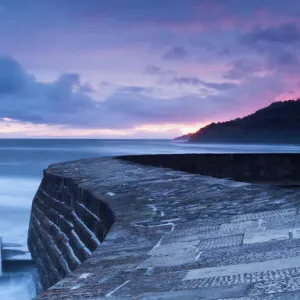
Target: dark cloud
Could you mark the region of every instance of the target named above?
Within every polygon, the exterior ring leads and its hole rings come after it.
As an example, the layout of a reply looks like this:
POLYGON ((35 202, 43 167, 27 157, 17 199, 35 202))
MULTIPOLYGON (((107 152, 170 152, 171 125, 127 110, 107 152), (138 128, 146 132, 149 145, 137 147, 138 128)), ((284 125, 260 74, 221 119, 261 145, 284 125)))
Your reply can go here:
POLYGON ((193 76, 185 77, 181 77, 175 76, 175 72, 173 71, 168 71, 161 69, 162 68, 155 66, 151 65, 146 67, 146 72, 152 75, 156 75, 161 76, 161 78, 158 83, 160 84, 183 85, 188 85, 196 87, 203 87, 223 91, 221 90, 225 90, 233 88, 237 86, 236 84, 228 82, 223 82, 219 83, 215 82, 209 82, 205 81, 193 76))
POLYGON ((86 83, 80 86, 80 92, 85 93, 91 93, 95 92, 95 89, 88 83, 86 83))
MULTIPOLYGON (((127 24, 154 24, 159 28, 176 28, 180 29, 180 25, 189 29, 188 25, 198 25, 199 31, 203 30, 203 27, 210 28, 214 26, 219 27, 228 23, 236 25, 242 21, 255 23, 255 19, 257 12, 270 12, 274 19, 279 21, 280 17, 290 16, 288 15, 297 16, 300 12, 300 8, 298 0, 289 0, 287 5, 283 5, 282 0, 260 0, 244 1, 242 6, 240 0, 226 0, 226 4, 221 0, 163 0, 165 1, 157 0, 146 1, 134 0, 87 1, 75 0, 67 0, 61 1, 57 0, 53 0, 61 10, 68 8, 69 14, 82 17, 86 19, 88 17, 94 20, 99 19, 108 19, 127 24)), ((266 19, 261 21, 268 22, 267 15, 266 19)))
POLYGON ((16 94, 22 91, 30 78, 26 76, 25 72, 19 63, 18 63, 9 57, 3 57, 1 61, 0 68, 0 95, 11 94, 16 94))
POLYGON ((22 121, 28 121, 37 124, 64 125, 83 128, 128 128, 139 124, 160 122, 177 121, 181 121, 189 117, 197 118, 197 112, 196 107, 202 99, 197 96, 193 96, 188 99, 183 97, 174 98, 167 100, 147 95, 153 89, 136 86, 119 87, 108 97, 103 101, 98 101, 86 93, 82 91, 82 86, 79 74, 63 74, 58 79, 51 83, 43 83, 38 81, 22 69, 18 62, 10 58, 2 57, 0 60, 0 117, 6 117, 22 121), (23 84, 18 89, 8 89, 7 87, 14 86, 15 81, 19 81, 23 84), (184 108, 186 109, 186 114, 180 116, 184 108), (14 73, 14 76, 7 77, 4 75, 14 73))
POLYGON ((203 122, 215 120, 225 120, 230 118, 237 117, 252 112, 257 108, 261 108, 272 102, 274 98, 284 91, 284 87, 280 79, 272 77, 266 78, 253 78, 245 82, 244 86, 237 86, 234 89, 226 90, 218 95, 199 96, 194 94, 168 99, 155 98, 150 96, 142 96, 136 97, 136 95, 121 93, 117 91, 107 99, 106 104, 115 115, 125 115, 128 117, 127 122, 132 123, 147 124, 197 122, 203 122))
POLYGON ((74 86, 80 86, 80 76, 78 74, 74 73, 70 73, 68 74, 64 74, 60 76, 56 82, 59 85, 61 85, 67 88, 72 88, 74 86))
POLYGON ((153 87, 149 87, 133 86, 124 86, 126 87, 121 87, 117 90, 121 93, 150 93, 154 91, 154 89, 153 87))
POLYGON ((186 59, 188 56, 188 52, 185 48, 181 47, 175 47, 171 49, 164 54, 163 59, 164 60, 180 61, 186 59))
POLYGON ((222 91, 230 89, 237 87, 237 84, 224 82, 219 83, 211 82, 207 82, 203 81, 203 86, 214 89, 222 91))
POLYGON ((19 120, 43 123, 55 123, 60 120, 59 116, 63 114, 66 119, 71 118, 71 113, 77 114, 81 111, 92 110, 96 104, 91 98, 87 96, 85 92, 79 91, 86 86, 80 84, 80 78, 78 74, 63 74, 58 79, 51 83, 43 83, 38 81, 24 70, 18 62, 9 57, 0 57, 0 111, 1 116, 19 120))
MULTIPOLYGON (((241 5, 239 0, 226 0, 226 6, 222 0, 153 0, 149 1, 131 0, 90 1, 74 0, 55 0, 49 1, 31 0, 26 3, 26 10, 21 1, 14 0, 8 1, 2 0, 3 13, 0 22, 0 34, 2 38, 1 48, 2 52, 32 55, 33 51, 40 55, 45 52, 45 57, 54 50, 67 56, 82 49, 94 50, 109 46, 113 47, 138 43, 142 42, 156 46, 163 40, 164 45, 189 45, 191 40, 198 41, 199 45, 208 51, 217 50, 220 46, 216 33, 222 36, 230 31, 232 35, 239 33, 245 28, 250 28, 255 25, 262 25, 252 39, 263 33, 268 22, 280 24, 284 21, 289 23, 289 18, 295 18, 300 11, 299 1, 289 0, 289 5, 283 5, 281 0, 254 0, 246 2, 241 5), (265 19, 261 18, 256 22, 256 16, 261 12, 266 14, 265 19)), ((270 35, 267 31, 263 36, 270 35)), ((285 31, 281 35, 285 35, 285 31)))
POLYGON ((255 28, 246 34, 242 38, 242 42, 249 44, 254 44, 262 42, 273 43, 295 43, 300 41, 300 32, 298 28, 295 24, 283 24, 277 27, 267 28, 255 28))
POLYGON ((213 89, 219 90, 221 91, 233 88, 237 86, 237 84, 225 82, 218 83, 214 82, 207 82, 196 77, 175 77, 169 82, 172 84, 180 84, 196 86, 196 87, 200 86, 213 89))
POLYGON ((224 74, 224 78, 233 79, 241 79, 250 76, 256 76, 258 72, 266 73, 272 73, 279 77, 290 75, 298 75, 299 73, 300 54, 298 50, 300 45, 300 31, 298 25, 291 23, 287 23, 276 26, 264 28, 255 28, 243 35, 235 49, 231 50, 237 55, 242 55, 242 51, 244 51, 243 57, 250 57, 233 61, 230 65, 231 68, 224 74))
POLYGON ((161 68, 157 66, 153 65, 148 65, 147 67, 146 65, 145 72, 152 75, 159 75, 163 72, 161 68))
POLYGON ((300 63, 299 54, 295 51, 296 52, 291 52, 287 50, 283 50, 279 49, 276 51, 270 52, 267 57, 267 67, 269 70, 275 72, 273 73, 281 74, 281 76, 288 76, 292 75, 295 76, 299 76, 300 67, 300 63))
POLYGON ((26 72, 17 62, 10 58, 2 57, 0 61, 0 117, 32 122, 36 124, 63 125, 75 128, 131 128, 138 125, 145 124, 202 122, 215 120, 224 120, 244 113, 248 113, 271 102, 274 98, 284 91, 285 87, 281 79, 276 77, 256 78, 247 81, 242 85, 234 85, 230 83, 218 83, 208 82, 192 77, 177 77, 174 83, 179 84, 199 85, 199 89, 216 89, 223 92, 219 94, 201 96, 197 94, 190 94, 183 96, 165 98, 152 96, 151 88, 136 86, 117 87, 111 95, 100 101, 89 94, 82 91, 83 86, 79 74, 63 74, 55 81, 48 83, 42 83, 26 72), (8 87, 15 86, 14 81, 23 83, 13 89, 8 87), (7 77, 4 74, 14 74, 7 77))
POLYGON ((198 86, 203 85, 203 81, 199 79, 196 77, 175 77, 169 82, 172 84, 183 84, 187 85, 198 86))
POLYGON ((231 79, 235 80, 236 79, 240 79, 244 78, 248 76, 252 76, 257 72, 261 71, 264 67, 259 62, 246 59, 241 59, 233 61, 230 65, 230 69, 225 73, 223 77, 227 79, 231 79))
POLYGON ((172 70, 167 70, 163 69, 160 67, 153 65, 147 65, 145 69, 145 73, 149 74, 150 75, 164 76, 168 76, 175 75, 176 72, 172 70))
POLYGON ((293 66, 299 66, 299 59, 297 55, 288 52, 284 52, 282 53, 276 54, 274 58, 275 58, 276 63, 280 65, 288 66, 292 65, 293 66))
POLYGON ((203 42, 203 37, 202 39, 200 35, 200 39, 199 37, 195 38, 191 38, 190 43, 191 46, 199 49, 203 49, 207 51, 211 51, 215 50, 215 47, 212 42, 204 41, 203 42))
POLYGON ((108 82, 104 81, 100 83, 100 87, 109 87, 112 85, 108 82))

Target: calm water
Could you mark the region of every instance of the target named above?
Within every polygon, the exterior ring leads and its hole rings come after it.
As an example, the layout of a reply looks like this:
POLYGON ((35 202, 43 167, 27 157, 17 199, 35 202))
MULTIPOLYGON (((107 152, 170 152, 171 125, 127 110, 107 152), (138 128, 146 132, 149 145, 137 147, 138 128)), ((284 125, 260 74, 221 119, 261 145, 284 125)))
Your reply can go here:
MULTIPOLYGON (((106 156, 127 154, 168 153, 245 153, 300 152, 300 145, 252 145, 196 144, 174 143, 168 140, 0 140, 0 236, 7 240, 16 240, 25 241, 27 234, 31 203, 42 176, 42 170, 52 163, 92 157, 106 156)), ((10 280, 8 284, 0 285, 0 299, 29 299, 29 295, 25 291, 29 283, 17 279, 15 280, 10 280)))

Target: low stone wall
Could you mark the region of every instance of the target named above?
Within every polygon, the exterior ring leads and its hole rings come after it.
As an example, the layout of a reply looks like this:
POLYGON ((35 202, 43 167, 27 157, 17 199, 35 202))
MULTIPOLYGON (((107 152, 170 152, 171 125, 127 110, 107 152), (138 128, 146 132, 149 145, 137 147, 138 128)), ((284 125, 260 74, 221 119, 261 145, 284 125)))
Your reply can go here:
POLYGON ((282 184, 287 183, 294 184, 300 184, 300 154, 173 154, 175 155, 164 154, 160 155, 144 155, 122 156, 121 159, 147 165, 169 168, 177 170, 220 178, 226 178, 238 181, 255 182, 278 183, 282 184))
POLYGON ((45 171, 42 181, 33 201, 31 215, 29 230, 28 246, 31 253, 36 262, 44 289, 48 288, 70 273, 82 262, 88 258, 104 239, 113 222, 114 217, 112 212, 105 203, 96 198, 86 190, 81 189, 70 179, 51 175, 45 171))

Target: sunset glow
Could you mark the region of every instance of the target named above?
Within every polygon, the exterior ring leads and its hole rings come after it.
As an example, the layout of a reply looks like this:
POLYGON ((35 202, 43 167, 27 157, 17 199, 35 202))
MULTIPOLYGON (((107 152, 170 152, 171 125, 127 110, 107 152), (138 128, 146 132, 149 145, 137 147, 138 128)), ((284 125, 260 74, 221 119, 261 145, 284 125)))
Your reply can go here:
POLYGON ((95 137, 100 136, 103 138, 112 138, 110 137, 121 138, 135 136, 137 133, 139 138, 141 133, 146 135, 150 133, 166 133, 171 132, 174 134, 184 134, 196 132, 200 128, 205 126, 207 124, 193 124, 189 125, 181 124, 175 124, 143 125, 130 129, 125 130, 119 129, 95 129, 97 128, 81 129, 69 128, 63 125, 52 126, 45 124, 35 124, 28 122, 22 122, 8 118, 3 118, 0 124, 0 137, 6 137, 10 135, 13 137, 19 137, 23 135, 27 137, 62 137, 66 136, 71 137, 95 137))

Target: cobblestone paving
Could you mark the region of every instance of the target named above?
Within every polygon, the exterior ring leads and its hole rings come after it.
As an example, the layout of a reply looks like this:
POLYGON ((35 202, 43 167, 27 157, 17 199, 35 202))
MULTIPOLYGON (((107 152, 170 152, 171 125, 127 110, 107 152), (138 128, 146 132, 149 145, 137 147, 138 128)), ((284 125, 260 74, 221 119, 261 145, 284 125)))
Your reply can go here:
POLYGON ((165 169, 139 165, 112 158, 79 161, 54 165, 45 171, 57 176, 70 178, 79 186, 90 191, 101 200, 107 202, 116 215, 116 220, 106 239, 95 252, 72 273, 41 295, 38 299, 164 299, 247 300, 289 300, 300 299, 300 191, 252 184, 240 184, 232 181, 165 169))

